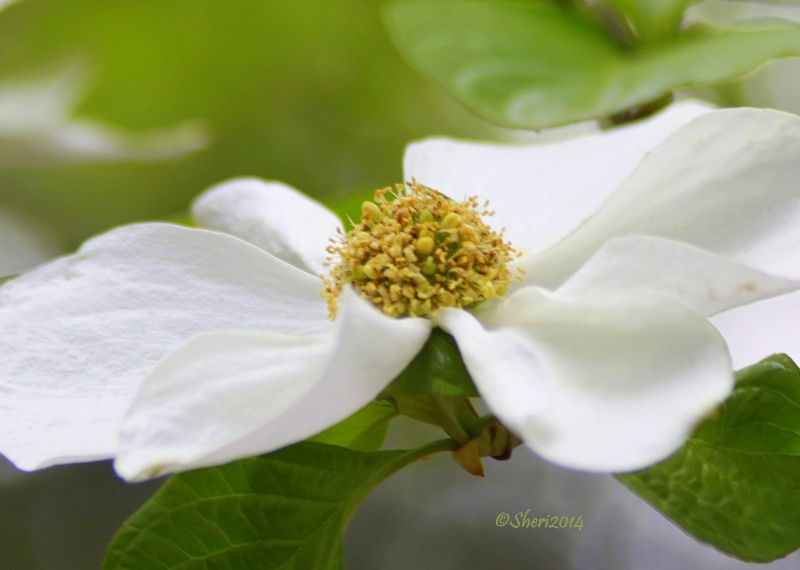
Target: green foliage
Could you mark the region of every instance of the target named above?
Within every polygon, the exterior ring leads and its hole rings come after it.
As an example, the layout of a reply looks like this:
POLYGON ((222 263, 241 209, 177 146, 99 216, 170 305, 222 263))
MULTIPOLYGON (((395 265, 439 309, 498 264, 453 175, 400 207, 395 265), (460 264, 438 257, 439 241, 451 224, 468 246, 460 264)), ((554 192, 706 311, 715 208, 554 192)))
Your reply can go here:
POLYGON ((666 38, 672 35, 678 30, 683 18, 683 14, 689 3, 689 0, 606 0, 599 5, 606 5, 616 16, 615 20, 621 26, 629 25, 629 32, 635 41, 645 43, 655 40, 666 38))
POLYGON ((800 370, 786 355, 775 355, 738 372, 735 392, 721 407, 716 416, 702 423, 685 447, 669 459, 647 470, 619 476, 621 481, 679 525, 699 539, 742 559, 762 562, 782 557, 800 547, 800 370))
POLYGON ((395 41, 411 63, 433 78, 473 111, 502 126, 539 129, 577 121, 607 117, 646 105, 680 87, 715 84, 736 79, 772 58, 800 54, 800 31, 795 24, 770 22, 770 28, 719 31, 697 27, 674 31, 676 14, 682 2, 637 2, 618 0, 609 3, 613 8, 627 12, 636 6, 638 12, 632 23, 641 27, 648 42, 609 24, 598 15, 550 0, 408 0, 392 4, 386 15, 395 41))
POLYGON ((385 437, 389 421, 398 415, 396 408, 386 403, 374 402, 369 404, 348 418, 331 427, 314 437, 310 441, 342 446, 361 451, 374 451, 379 449, 385 437))
POLYGON ((146 505, 123 526, 113 540, 104 568, 108 570, 240 569, 331 570, 343 568, 343 532, 353 511, 371 489, 397 470, 432 453, 454 449, 453 441, 446 440, 413 450, 362 452, 316 443, 301 443, 265 456, 242 460, 227 465, 172 476, 146 505))
POLYGON ((479 395, 461 357, 459 349, 453 337, 438 328, 434 328, 426 343, 414 359, 384 391, 382 396, 390 396, 397 393, 418 394, 431 394, 449 397, 475 397, 479 395))

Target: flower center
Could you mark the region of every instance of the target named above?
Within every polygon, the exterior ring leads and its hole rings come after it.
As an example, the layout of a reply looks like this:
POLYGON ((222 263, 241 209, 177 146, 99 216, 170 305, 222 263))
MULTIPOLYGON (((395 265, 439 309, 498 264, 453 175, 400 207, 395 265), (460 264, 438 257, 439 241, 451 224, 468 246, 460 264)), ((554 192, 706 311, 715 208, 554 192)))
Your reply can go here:
POLYGON ((491 215, 487 201, 479 211, 477 197, 472 197, 463 202, 455 202, 437 191, 413 182, 377 190, 374 200, 363 202, 361 219, 347 234, 337 236, 328 250, 331 256, 326 264, 333 266, 329 277, 324 279, 325 289, 322 295, 327 298, 331 319, 336 316, 336 301, 345 284, 352 284, 362 295, 393 317, 430 315, 443 307, 472 308, 485 301, 502 295, 513 280, 508 265, 517 255, 511 245, 503 241, 502 232, 496 233, 480 219, 491 215))

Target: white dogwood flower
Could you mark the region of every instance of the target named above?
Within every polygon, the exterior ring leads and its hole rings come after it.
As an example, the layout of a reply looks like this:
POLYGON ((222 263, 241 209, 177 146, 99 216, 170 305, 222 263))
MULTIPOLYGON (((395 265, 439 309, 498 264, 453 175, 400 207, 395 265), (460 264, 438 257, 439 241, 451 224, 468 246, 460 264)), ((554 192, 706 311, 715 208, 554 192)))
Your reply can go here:
POLYGON ((76 254, 52 262, 0 288, 0 450, 23 469, 112 457, 121 476, 135 480, 260 454, 311 437, 372 401, 418 352, 435 325, 454 335, 473 380, 492 412, 536 452, 559 465, 593 471, 632 470, 657 462, 677 450, 700 419, 726 398, 732 387, 730 359, 724 342, 705 316, 800 287, 800 194, 795 190, 800 166, 800 119, 780 112, 749 109, 714 111, 690 104, 675 106, 649 121, 554 145, 506 146, 431 139, 408 147, 404 174, 431 189, 432 206, 417 207, 420 193, 411 188, 403 210, 381 200, 365 207, 363 224, 345 237, 334 214, 287 186, 250 179, 232 180, 208 191, 193 206, 201 230, 165 224, 138 224, 117 229, 88 241, 76 254), (489 200, 494 217, 470 210, 469 195, 489 200), (326 292, 337 318, 329 320, 319 274, 328 275, 326 292), (325 264, 327 248, 340 257, 333 268, 325 264))

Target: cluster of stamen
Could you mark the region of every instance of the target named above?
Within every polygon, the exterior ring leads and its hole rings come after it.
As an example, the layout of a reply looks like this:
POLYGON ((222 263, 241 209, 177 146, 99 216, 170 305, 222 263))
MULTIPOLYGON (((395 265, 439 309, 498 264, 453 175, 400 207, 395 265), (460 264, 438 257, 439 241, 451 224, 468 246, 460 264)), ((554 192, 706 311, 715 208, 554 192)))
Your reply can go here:
POLYGON ((476 196, 457 203, 436 191, 413 181, 393 188, 388 187, 376 191, 374 201, 363 202, 361 221, 345 234, 341 232, 328 248, 330 256, 327 263, 332 269, 329 277, 323 278, 330 317, 335 318, 338 298, 344 286, 350 284, 365 298, 393 317, 429 315, 444 307, 472 308, 487 300, 501 296, 513 280, 508 264, 517 256, 514 249, 484 223, 481 218, 491 216, 487 201, 480 209, 476 196))

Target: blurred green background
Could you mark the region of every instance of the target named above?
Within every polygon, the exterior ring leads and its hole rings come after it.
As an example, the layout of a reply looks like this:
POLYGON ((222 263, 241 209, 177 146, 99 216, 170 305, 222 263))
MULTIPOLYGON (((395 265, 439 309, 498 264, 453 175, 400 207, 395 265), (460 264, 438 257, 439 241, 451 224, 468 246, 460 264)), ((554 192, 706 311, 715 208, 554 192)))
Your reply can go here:
POLYGON ((368 0, 32 0, 11 6, 0 18, 0 78, 78 58, 90 67, 90 92, 77 109, 78 116, 107 121, 135 131, 168 126, 194 118, 205 122, 214 138, 205 150, 171 161, 6 169, 0 171, 0 208, 10 208, 49 227, 69 250, 87 237, 109 227, 131 221, 167 217, 185 210, 191 198, 212 184, 233 176, 252 175, 285 181, 314 196, 335 199, 352 191, 376 188, 400 181, 403 146, 410 140, 432 134, 485 135, 488 128, 408 67, 391 45, 381 23, 381 2, 368 0))

